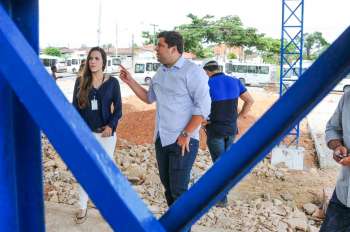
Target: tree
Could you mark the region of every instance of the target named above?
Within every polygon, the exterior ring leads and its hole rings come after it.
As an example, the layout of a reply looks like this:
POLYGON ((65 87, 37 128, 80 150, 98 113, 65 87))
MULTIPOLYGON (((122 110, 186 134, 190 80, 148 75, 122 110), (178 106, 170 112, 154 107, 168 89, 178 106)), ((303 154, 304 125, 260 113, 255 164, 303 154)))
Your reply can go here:
MULTIPOLYGON (((269 57, 269 60, 273 59, 277 62, 280 49, 280 40, 270 38, 261 33, 258 33, 258 29, 251 27, 245 28, 241 20, 238 16, 233 16, 231 15, 219 18, 218 20, 214 20, 214 17, 210 15, 206 15, 203 17, 199 17, 193 14, 189 14, 186 16, 192 20, 189 24, 183 24, 175 27, 175 29, 181 33, 184 39, 184 50, 187 52, 192 52, 199 58, 205 58, 213 54, 213 52, 208 52, 210 46, 221 44, 224 44, 229 47, 239 47, 243 48, 243 51, 249 53, 258 53, 267 58, 269 57)), ((142 37, 146 39, 146 44, 152 43, 153 39, 153 33, 149 32, 142 32, 142 37)))
POLYGON ((151 44, 155 44, 157 40, 157 36, 159 33, 159 32, 158 30, 155 34, 152 32, 146 31, 142 31, 142 35, 141 35, 144 40, 145 40, 143 44, 147 45, 151 44))
POLYGON ((61 50, 60 52, 59 48, 52 47, 48 47, 44 49, 43 53, 48 55, 60 57, 61 55, 61 50))
POLYGON ((201 18, 196 16, 192 14, 187 15, 191 20, 191 24, 183 24, 179 26, 175 27, 175 30, 179 31, 182 35, 184 39, 184 49, 186 52, 190 52, 194 53, 197 57, 202 58, 209 57, 207 56, 213 53, 208 53, 208 49, 204 48, 202 44, 208 43, 208 36, 211 32, 212 24, 211 18, 212 20, 213 16, 207 15, 201 18))
POLYGON ((305 38, 304 47, 306 55, 306 57, 305 58, 310 60, 312 59, 316 59, 319 54, 327 47, 329 46, 329 44, 323 37, 321 32, 314 32, 310 34, 306 33, 304 36, 305 38))
POLYGON ((237 55, 235 53, 231 52, 227 55, 228 59, 237 59, 237 55))
POLYGON ((221 18, 214 23, 212 32, 208 35, 208 41, 220 44, 220 43, 224 43, 229 46, 242 46, 244 43, 244 30, 243 25, 239 17, 237 16, 226 16, 221 18))
POLYGON ((264 37, 259 38, 258 44, 257 47, 258 50, 262 56, 264 62, 268 63, 272 63, 277 64, 279 61, 280 50, 281 42, 280 44, 280 39, 276 39, 269 37, 264 36, 264 37))
POLYGON ((242 47, 245 54, 252 53, 260 46, 260 39, 264 37, 264 34, 258 33, 257 29, 251 27, 245 28, 241 20, 238 16, 226 16, 221 18, 215 22, 211 34, 208 34, 208 41, 221 44, 219 43, 225 44, 230 47, 242 47))

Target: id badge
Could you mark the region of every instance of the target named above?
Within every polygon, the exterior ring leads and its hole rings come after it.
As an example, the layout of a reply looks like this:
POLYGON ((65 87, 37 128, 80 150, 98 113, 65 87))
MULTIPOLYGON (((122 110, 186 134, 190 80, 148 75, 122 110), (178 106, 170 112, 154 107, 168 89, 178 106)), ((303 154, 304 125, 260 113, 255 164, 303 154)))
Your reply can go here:
POLYGON ((98 110, 98 103, 96 99, 94 98, 95 99, 91 100, 91 110, 93 111, 98 110))

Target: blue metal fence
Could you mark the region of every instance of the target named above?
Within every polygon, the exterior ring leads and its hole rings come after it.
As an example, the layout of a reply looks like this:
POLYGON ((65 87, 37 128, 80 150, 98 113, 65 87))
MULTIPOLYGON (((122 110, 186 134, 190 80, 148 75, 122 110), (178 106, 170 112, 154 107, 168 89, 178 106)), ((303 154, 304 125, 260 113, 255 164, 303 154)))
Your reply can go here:
POLYGON ((45 231, 42 192, 41 158, 39 128, 43 130, 74 175, 86 190, 93 201, 112 228, 117 231, 183 231, 193 224, 250 171, 282 138, 304 116, 350 71, 350 27, 346 30, 314 64, 254 125, 215 165, 158 220, 153 215, 133 190, 128 181, 116 167, 93 137, 88 128, 75 110, 67 101, 43 67, 38 58, 38 10, 37 1, 21 1, 0 1, 0 79, 0 231, 45 231))

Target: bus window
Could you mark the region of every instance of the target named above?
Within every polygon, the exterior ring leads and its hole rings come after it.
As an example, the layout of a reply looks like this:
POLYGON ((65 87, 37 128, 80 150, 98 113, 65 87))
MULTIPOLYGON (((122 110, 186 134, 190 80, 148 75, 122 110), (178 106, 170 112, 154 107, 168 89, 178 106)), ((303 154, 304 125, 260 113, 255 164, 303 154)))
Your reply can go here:
POLYGON ((242 73, 247 73, 247 66, 245 65, 233 65, 233 72, 242 73))
POLYGON ((48 59, 44 58, 43 60, 42 58, 42 61, 44 65, 44 66, 49 67, 54 66, 52 65, 56 65, 56 59, 48 59))
POLYGON ((258 66, 257 69, 258 69, 258 73, 261 74, 269 74, 269 67, 267 66, 258 66))
POLYGON ((48 59, 42 59, 42 64, 43 62, 44 66, 50 67, 51 65, 50 64, 50 60, 48 59))
POLYGON ((231 72, 236 73, 238 72, 239 66, 240 65, 232 65, 231 63, 231 72))
POLYGON ((107 62, 107 66, 111 66, 111 60, 108 60, 107 62))
POLYGON ((66 62, 67 66, 71 66, 72 64, 72 60, 67 60, 66 62))
POLYGON ((223 65, 219 65, 219 71, 222 72, 223 72, 223 65))
POLYGON ((248 69, 248 73, 257 73, 257 66, 255 66, 249 65, 247 71, 248 69))
POLYGON ((153 64, 151 63, 146 63, 146 71, 151 72, 149 71, 153 71, 153 64))
POLYGON ((121 63, 120 59, 116 58, 115 58, 113 59, 112 60, 112 65, 120 65, 121 63))
POLYGON ((72 65, 78 65, 78 59, 72 59, 72 65))
POLYGON ((233 72, 233 65, 230 63, 226 63, 225 66, 225 72, 229 74, 233 72))
POLYGON ((144 73, 145 71, 145 64, 135 64, 135 73, 144 73))
POLYGON ((153 63, 153 71, 157 71, 160 66, 160 63, 153 63))

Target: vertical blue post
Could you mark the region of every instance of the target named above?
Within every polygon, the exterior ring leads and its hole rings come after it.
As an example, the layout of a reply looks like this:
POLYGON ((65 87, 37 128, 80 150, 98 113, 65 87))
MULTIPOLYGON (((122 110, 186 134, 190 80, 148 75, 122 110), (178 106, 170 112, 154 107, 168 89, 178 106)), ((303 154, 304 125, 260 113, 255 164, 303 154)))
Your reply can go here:
MULTIPOLYGON (((45 231, 44 219, 43 196, 42 163, 40 137, 40 131, 25 108, 14 94, 0 73, 0 86, 1 90, 0 95, 1 100, 0 135, 0 181, 4 180, 5 185, 1 184, 0 191, 0 204, 7 204, 0 208, 0 231, 45 231), (8 203, 4 203, 5 199, 9 199, 8 203)), ((38 16, 38 0, 8 0, 2 1, 0 0, 0 4, 6 9, 11 17, 34 50, 38 53, 39 49, 38 16)))
POLYGON ((14 97, 10 87, 0 74, 0 146, 0 230, 5 232, 10 231, 18 231, 17 215, 17 211, 15 169, 15 163, 13 127, 12 99, 14 97))
MULTIPOLYGON (((303 35, 304 13, 304 0, 296 0, 294 1, 282 0, 282 14, 281 37, 280 62, 280 96, 282 96, 289 87, 291 82, 297 81, 291 79, 287 80, 288 75, 295 75, 298 79, 302 75, 303 53, 303 35), (287 68, 284 68, 284 64, 286 64, 287 68), (297 70, 296 68, 298 63, 299 67, 297 70)), ((293 130, 288 134, 291 138, 291 142, 289 145, 295 142, 296 145, 298 145, 299 137, 299 123, 297 123, 293 130)))

